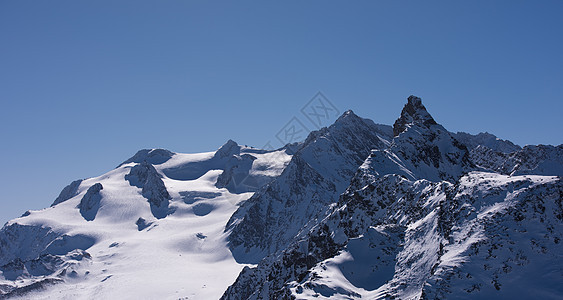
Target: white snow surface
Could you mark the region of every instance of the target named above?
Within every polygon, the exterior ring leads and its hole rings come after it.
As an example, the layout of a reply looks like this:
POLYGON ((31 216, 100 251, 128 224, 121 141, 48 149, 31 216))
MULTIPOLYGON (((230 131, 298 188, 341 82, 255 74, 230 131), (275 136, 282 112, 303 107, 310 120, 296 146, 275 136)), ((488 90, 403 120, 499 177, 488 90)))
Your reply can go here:
POLYGON ((64 189, 51 207, 36 211, 30 211, 6 224, 0 231, 0 298, 43 299, 255 299, 438 299, 464 298, 493 299, 560 299, 563 294, 563 186, 561 182, 563 146, 518 146, 488 134, 472 135, 451 133, 435 122, 417 97, 411 96, 393 128, 362 119, 348 110, 332 126, 313 132, 294 152, 289 146, 273 151, 241 146, 230 140, 217 151, 197 154, 181 154, 162 149, 143 149, 113 170, 98 177, 75 181, 64 189))
MULTIPOLYGON (((401 206, 401 199, 386 211, 392 221, 396 219, 394 215, 403 216, 397 223, 372 226, 363 234, 349 240, 345 248, 336 256, 323 260, 310 269, 307 278, 301 282, 289 282, 290 290, 297 299, 385 299, 392 297, 399 299, 421 299, 423 290, 430 299, 468 298, 491 299, 497 298, 516 299, 521 296, 540 295, 542 299, 558 299, 563 291, 560 285, 562 248, 557 239, 545 230, 543 219, 539 219, 534 213, 518 207, 541 192, 547 192, 539 211, 546 210, 548 216, 556 206, 555 200, 558 196, 549 191, 549 185, 558 183, 561 179, 556 176, 509 176, 484 172, 472 172, 461 178, 454 198, 450 200, 462 204, 458 220, 452 224, 450 238, 445 240, 439 233, 439 211, 435 208, 446 203, 444 190, 454 187, 448 183, 431 184, 425 180, 410 183, 417 192, 420 214, 420 219, 410 219, 407 207, 415 203, 405 203, 406 207, 401 206), (511 216, 520 210, 526 220, 526 231, 522 227, 520 219, 511 216), (540 291, 526 289, 527 283, 534 287, 538 286, 549 287, 540 291), (400 234, 400 226, 404 226, 404 238, 400 234), (493 282, 487 281, 486 276, 493 278, 493 282), (556 242, 550 242, 554 237, 556 242)), ((558 232, 561 228, 560 224, 552 230, 558 232)))
MULTIPOLYGON (((154 166, 160 175, 170 196, 169 215, 157 220, 151 213, 149 202, 141 194, 141 189, 130 184, 125 177, 136 163, 127 163, 101 176, 84 180, 80 184, 77 195, 52 207, 37 211, 32 211, 26 216, 12 220, 6 225, 32 225, 22 230, 36 231, 37 227, 47 228, 58 235, 83 236, 94 245, 81 247, 91 256, 76 260, 67 260, 68 254, 62 258, 67 261, 63 275, 61 273, 33 276, 31 270, 24 271, 16 280, 7 280, 12 275, 0 272, 0 290, 26 286, 47 278, 62 278, 67 284, 46 285, 46 289, 23 294, 22 298, 51 299, 217 299, 234 280, 244 266, 234 260, 226 244, 225 224, 240 203, 250 197, 253 193, 232 194, 226 188, 216 188, 217 177, 224 171, 217 169, 205 170, 207 161, 214 157, 215 152, 196 154, 175 154, 166 162, 154 166), (100 205, 94 220, 86 221, 77 207, 88 188, 97 183, 102 185, 100 205), (166 170, 188 165, 201 168, 202 175, 192 180, 176 180, 166 177, 166 170), (146 224, 139 228, 136 223, 141 217, 146 224)), ((266 172, 270 175, 279 175, 291 157, 283 151, 270 151, 263 153, 251 153, 256 158, 251 171, 266 172)), ((2 253, 6 256, 25 257, 26 251, 33 257, 34 247, 28 249, 12 249, 12 253, 2 253)), ((62 243, 68 250, 79 246, 79 242, 70 238, 62 243)))

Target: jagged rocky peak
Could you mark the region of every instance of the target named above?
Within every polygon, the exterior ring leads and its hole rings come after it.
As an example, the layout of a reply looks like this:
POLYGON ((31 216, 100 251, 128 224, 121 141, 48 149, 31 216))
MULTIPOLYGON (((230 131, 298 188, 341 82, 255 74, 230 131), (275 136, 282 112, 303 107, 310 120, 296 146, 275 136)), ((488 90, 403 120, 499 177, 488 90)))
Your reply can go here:
POLYGON ((440 181, 444 180, 454 182, 461 176, 475 167, 469 159, 469 152, 466 146, 455 139, 453 135, 442 126, 437 124, 422 104, 420 98, 411 95, 399 118, 395 123, 393 129, 394 137, 389 149, 373 150, 367 161, 368 173, 375 176, 383 176, 389 174, 399 174, 411 180, 426 179, 432 181, 440 181))
POLYGON ((218 149, 215 155, 215 157, 223 158, 225 157, 229 157, 235 154, 239 154, 240 152, 241 147, 234 141, 230 139, 225 143, 225 144, 218 149))
POLYGON ((238 262, 256 263, 265 256, 285 248, 294 237, 314 224, 315 220, 321 219, 329 205, 337 201, 339 195, 348 187, 350 180, 372 149, 383 149, 387 147, 392 130, 390 126, 378 125, 370 120, 359 117, 351 111, 346 111, 337 121, 328 127, 311 132, 279 177, 275 179, 242 204, 229 221, 225 231, 230 231, 229 244, 238 262))
POLYGON ((431 115, 427 111, 425 107, 422 103, 421 98, 412 95, 408 97, 408 102, 403 108, 401 115, 395 122, 393 126, 393 133, 396 137, 406 129, 408 124, 421 124, 426 126, 433 125, 437 124, 431 115))
MULTIPOLYGON (((331 125, 316 131, 311 132, 301 146, 300 153, 307 152, 311 145, 315 145, 322 148, 327 147, 322 140, 331 140, 340 148, 349 148, 354 152, 361 153, 367 148, 371 149, 378 148, 383 148, 392 138, 392 130, 391 126, 374 123, 372 120, 362 118, 357 115, 351 110, 347 110, 331 125)), ((329 149, 321 149, 323 152, 329 149)), ((366 159, 363 156, 361 160, 366 159)))
POLYGON ((355 114, 352 110, 347 110, 334 122, 337 123, 343 123, 349 122, 356 119, 361 119, 360 117, 355 114))
POLYGON ((360 130, 367 127, 370 128, 367 130, 372 130, 382 138, 388 140, 392 139, 392 127, 388 125, 378 124, 374 123, 372 120, 363 118, 357 115, 351 110, 347 110, 329 127, 337 130, 341 130, 343 128, 349 128, 353 127, 354 130, 360 130))
POLYGON ((364 128, 368 126, 370 127, 374 125, 373 121, 366 119, 363 118, 357 115, 351 110, 347 110, 329 127, 333 128, 337 128, 339 129, 342 127, 360 127, 354 129, 359 129, 364 128))

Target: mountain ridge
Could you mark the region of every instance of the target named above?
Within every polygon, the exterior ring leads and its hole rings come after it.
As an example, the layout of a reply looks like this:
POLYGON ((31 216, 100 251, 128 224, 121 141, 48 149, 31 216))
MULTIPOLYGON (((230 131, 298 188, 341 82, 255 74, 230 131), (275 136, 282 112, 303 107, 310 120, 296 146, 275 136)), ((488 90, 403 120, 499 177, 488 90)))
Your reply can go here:
POLYGON ((117 297, 241 299, 358 297, 383 298, 443 299, 455 295, 459 297, 505 297, 521 295, 555 298, 563 292, 555 285, 563 277, 555 271, 563 265, 553 263, 562 252, 563 207, 562 202, 563 146, 538 145, 521 147, 487 133, 475 135, 449 132, 430 115, 420 98, 411 95, 393 126, 378 124, 358 116, 351 110, 344 112, 332 125, 310 133, 304 141, 274 150, 265 150, 242 146, 230 139, 216 151, 196 154, 182 154, 163 149, 143 149, 104 175, 74 181, 62 190, 51 206, 39 211, 28 211, 22 217, 9 221, 0 231, 0 298, 29 297, 45 300, 54 294, 69 298, 117 297), (529 286, 537 295, 520 289, 527 272, 541 278, 529 286), (550 277, 542 278, 541 270, 549 270, 550 277))

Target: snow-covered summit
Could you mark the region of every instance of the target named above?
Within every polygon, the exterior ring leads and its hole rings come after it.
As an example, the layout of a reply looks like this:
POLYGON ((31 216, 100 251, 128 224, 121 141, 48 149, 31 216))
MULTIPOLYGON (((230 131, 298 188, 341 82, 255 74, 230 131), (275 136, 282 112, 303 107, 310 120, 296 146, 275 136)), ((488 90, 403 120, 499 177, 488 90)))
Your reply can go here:
POLYGON ((114 170, 97 177, 74 181, 62 191, 51 207, 37 211, 29 211, 21 217, 8 222, 0 232, 0 298, 21 296, 26 298, 47 299, 56 294, 58 298, 174 298, 178 297, 208 299, 218 298, 244 266, 235 261, 227 246, 226 235, 223 231, 227 221, 240 203, 253 194, 246 192, 232 192, 227 188, 217 186, 218 178, 227 171, 240 156, 253 156, 246 172, 250 178, 261 178, 252 184, 265 184, 280 173, 291 158, 284 149, 271 151, 248 148, 229 141, 217 151, 197 154, 182 154, 160 149, 141 150, 114 170))
POLYGON ((563 176, 563 145, 556 146, 546 145, 525 145, 522 149, 509 153, 500 152, 483 145, 479 145, 472 150, 470 155, 472 160, 481 167, 491 171, 509 175, 520 175, 527 174, 546 175, 563 176))
POLYGON ((234 283, 223 295, 222 299, 263 299, 267 298, 328 299, 437 299, 460 298, 533 298, 540 294, 542 298, 557 299, 562 292, 560 286, 561 274, 556 271, 563 267, 557 258, 562 253, 563 211, 561 207, 563 188, 560 177, 532 175, 536 172, 543 175, 549 162, 554 165, 550 170, 559 169, 562 164, 555 147, 540 147, 514 152, 508 160, 513 168, 524 168, 526 176, 509 176, 493 172, 479 164, 478 153, 469 151, 469 146, 478 149, 484 145, 466 145, 434 120, 422 105, 420 98, 411 97, 396 124, 394 137, 385 148, 375 149, 358 169, 349 186, 336 203, 328 204, 328 211, 324 218, 319 218, 312 227, 304 226, 285 248, 265 257, 255 268, 245 268, 234 283))
POLYGON ((247 201, 243 203, 230 219, 226 231, 230 232, 229 244, 237 260, 241 262, 255 263, 264 257, 286 247, 295 235, 314 225, 324 214, 329 205, 336 202, 339 194, 344 192, 357 169, 372 149, 386 148, 389 143, 390 126, 384 127, 366 119, 360 118, 351 111, 347 111, 331 126, 310 133, 282 173, 268 185, 266 185, 247 201))
POLYGON ((487 132, 482 132, 478 134, 474 135, 468 133, 462 132, 458 132, 453 136, 459 141, 467 146, 470 150, 475 148, 479 146, 485 146, 495 151, 505 153, 509 153, 517 151, 521 149, 521 147, 507 140, 500 139, 494 135, 487 132))
POLYGON ((470 161, 468 147, 461 143, 448 131, 441 125, 436 122, 423 105, 421 99, 411 95, 400 116, 396 121, 394 127, 394 136, 389 147, 374 149, 359 171, 367 171, 374 175, 381 176, 389 174, 398 174, 409 179, 425 179, 433 181, 448 180, 452 182, 469 171, 475 169, 474 164, 470 161))
POLYGON ((411 95, 393 127, 379 124, 347 111, 330 126, 310 133, 306 140, 274 150, 256 149, 228 141, 216 151, 192 154, 175 153, 165 149, 143 149, 114 169, 97 177, 76 180, 63 189, 51 206, 41 210, 30 211, 6 224, 0 231, 0 298, 67 299, 117 298, 134 299, 356 299, 529 298, 558 299, 563 292, 561 288, 563 213, 562 204, 563 146, 530 145, 523 148, 489 134, 452 133, 436 122, 418 98, 411 95))

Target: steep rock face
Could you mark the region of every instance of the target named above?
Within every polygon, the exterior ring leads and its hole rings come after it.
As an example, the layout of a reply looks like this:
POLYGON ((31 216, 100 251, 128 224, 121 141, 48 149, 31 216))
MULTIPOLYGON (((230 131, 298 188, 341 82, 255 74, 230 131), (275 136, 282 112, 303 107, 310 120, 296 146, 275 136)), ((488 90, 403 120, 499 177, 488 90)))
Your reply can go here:
POLYGON ((471 136, 450 133, 435 122, 417 97, 412 96, 394 126, 378 125, 347 112, 330 127, 311 133, 306 141, 272 151, 251 148, 229 141, 216 152, 189 154, 174 153, 164 150, 142 150, 119 167, 105 174, 68 185, 50 208, 27 212, 0 229, 0 299, 12 296, 78 298, 130 297, 133 290, 144 298, 178 298, 217 299, 226 288, 223 299, 352 299, 411 298, 415 299, 484 298, 559 298, 562 266, 560 262, 563 212, 561 178, 540 175, 561 175, 561 146, 528 146, 509 153, 511 143, 483 134, 471 136), (256 267, 244 267, 241 262, 259 263, 256 267))
POLYGON ((94 220, 100 206, 100 201, 102 197, 99 192, 103 189, 102 183, 96 183, 89 188, 86 193, 81 200, 77 208, 79 208, 81 215, 88 221, 94 220))
POLYGON ((263 257, 283 248, 301 231, 305 232, 322 216, 330 204, 335 202, 339 194, 344 191, 355 171, 372 149, 386 147, 388 135, 372 122, 358 117, 352 111, 346 111, 333 125, 310 134, 279 177, 259 191, 239 208, 228 222, 226 231, 231 231, 229 238, 230 248, 238 262, 257 262, 263 257))
POLYGON ((480 145, 471 151, 471 160, 476 164, 486 169, 503 174, 510 175, 523 175, 527 174, 548 175, 552 175, 563 176, 563 145, 556 146, 544 145, 528 145, 520 150, 510 153, 504 153, 493 150, 485 146, 480 145))
POLYGON ((78 195, 78 190, 82 181, 83 180, 75 180, 61 191, 59 195, 51 205, 52 206, 54 206, 78 195))
POLYGON ((169 212, 169 201, 171 198, 162 180, 160 175, 156 170, 153 165, 145 161, 144 161, 139 164, 132 167, 130 173, 125 176, 125 179, 129 181, 131 185, 142 189, 141 193, 149 202, 152 214, 157 218, 163 218, 167 216, 169 212))
POLYGON ((240 154, 241 148, 243 148, 234 141, 229 139, 225 144, 218 149, 213 158, 220 159, 230 158, 232 155, 239 154, 240 154))
POLYGON ((557 299, 561 297, 563 290, 560 283, 563 276, 561 272, 563 265, 560 259, 563 248, 562 239, 563 219, 562 208, 563 186, 559 178, 545 177, 541 179, 524 176, 516 176, 513 181, 501 175, 500 180, 507 182, 503 185, 493 182, 493 190, 483 196, 487 198, 499 197, 496 193, 506 193, 505 201, 493 204, 488 210, 481 208, 476 221, 470 220, 464 221, 452 233, 454 242, 444 247, 444 253, 422 291, 423 298, 432 299, 447 299, 460 294, 460 298, 479 298, 483 299, 500 298, 514 299, 525 298, 557 299), (465 246, 463 238, 472 230, 480 232, 479 241, 465 246), (458 254, 461 249, 455 243, 462 245, 465 252, 458 254))
POLYGON ((63 282, 63 278, 67 273, 71 273, 76 265, 82 261, 90 259, 90 254, 86 250, 94 244, 95 239, 82 235, 70 235, 58 233, 47 227, 28 225, 22 225, 14 222, 6 225, 0 231, 0 282, 0 298, 6 298, 14 296, 21 296, 30 291, 39 289, 51 284, 63 282))
MULTIPOLYGON (((540 274, 533 264, 544 265, 561 253, 562 203, 562 184, 559 177, 537 176, 512 176, 482 172, 483 166, 477 166, 466 145, 458 141, 454 135, 435 122, 417 97, 411 96, 394 126, 394 137, 386 147, 375 149, 359 168, 351 183, 336 205, 318 205, 319 209, 330 207, 328 217, 316 219, 315 226, 303 227, 288 246, 267 256, 254 268, 245 268, 232 286, 227 289, 222 299, 358 298, 381 299, 439 299, 462 296, 491 298, 518 295, 509 291, 524 286, 522 279, 527 272, 540 274), (478 268, 485 268, 484 276, 480 276, 478 268), (495 254, 505 244, 515 245, 507 247, 495 254)), ((545 152, 536 147, 529 150, 525 148, 512 154, 500 153, 501 157, 513 157, 527 174, 532 174, 546 157, 545 152)), ((263 212, 257 210, 246 214, 244 218, 262 213, 264 217, 254 219, 259 232, 251 232, 243 241, 265 237, 262 229, 270 222, 280 225, 276 218, 268 219, 275 210, 269 205, 263 212)), ((549 299, 561 293, 556 282, 561 277, 553 276, 548 281, 536 283, 536 288, 549 299)), ((489 138, 470 138, 471 143, 489 143, 489 138)), ((296 211, 303 211, 298 201, 292 204, 296 211)), ((468 144, 473 148, 472 155, 483 145, 468 144)), ((510 147, 510 143, 499 142, 496 147, 510 147)), ((280 231, 268 234, 272 236, 286 231, 284 226, 280 231)), ((534 297, 534 292, 527 291, 522 294, 534 297)), ((548 269, 562 269, 560 264, 548 269)), ((561 162, 555 161, 555 166, 561 166, 561 162)), ((307 177, 318 178, 305 172, 307 177)), ((324 170, 320 174, 331 173, 324 170)))
POLYGON ((16 259, 19 259, 25 261, 37 258, 51 242, 59 236, 49 228, 38 226, 22 225, 15 223, 5 225, 0 231, 0 265, 4 265, 16 259))
POLYGON ((278 254, 266 258, 254 269, 245 269, 234 284, 225 292, 223 299, 311 298, 323 296, 381 299, 427 299, 457 297, 509 297, 513 295, 534 298, 538 289, 549 299, 561 293, 558 274, 541 275, 544 270, 560 270, 563 266, 557 258, 562 249, 563 211, 561 201, 563 186, 559 178, 543 176, 528 177, 522 176, 510 177, 491 173, 471 172, 454 185, 448 182, 410 181, 396 175, 359 177, 354 185, 363 188, 347 191, 331 214, 303 238, 278 254), (523 289, 526 272, 543 278, 535 282, 532 290, 523 289), (550 261, 559 263, 548 266, 550 261))
POLYGON ((427 111, 422 103, 421 98, 412 95, 408 97, 407 102, 404 107, 399 118, 395 122, 393 126, 393 135, 396 137, 408 128, 410 124, 418 124, 424 126, 428 128, 432 125, 436 125, 437 124, 432 117, 427 111))
POLYGON ((382 176, 388 174, 399 174, 411 180, 424 179, 435 181, 447 180, 453 183, 466 172, 476 169, 469 158, 469 152, 466 146, 457 141, 445 128, 435 122, 422 103, 420 98, 410 95, 399 119, 395 122, 394 129, 395 138, 387 149, 377 149, 372 151, 368 163, 373 166, 370 170, 375 174, 382 176))
POLYGON ((519 150, 522 148, 507 140, 500 139, 494 135, 487 132, 481 133, 474 135, 468 133, 462 132, 457 132, 454 136, 458 141, 465 145, 471 150, 479 146, 485 146, 497 152, 508 153, 514 152, 519 150))
POLYGON ((27 293, 43 289, 51 285, 64 282, 64 278, 75 278, 77 273, 75 267, 91 260, 91 255, 85 251, 78 249, 64 255, 59 255, 43 254, 34 259, 24 261, 18 258, 0 267, 1 274, 0 279, 9 284, 0 284, 0 298, 5 299, 18 296, 26 296, 27 293))

